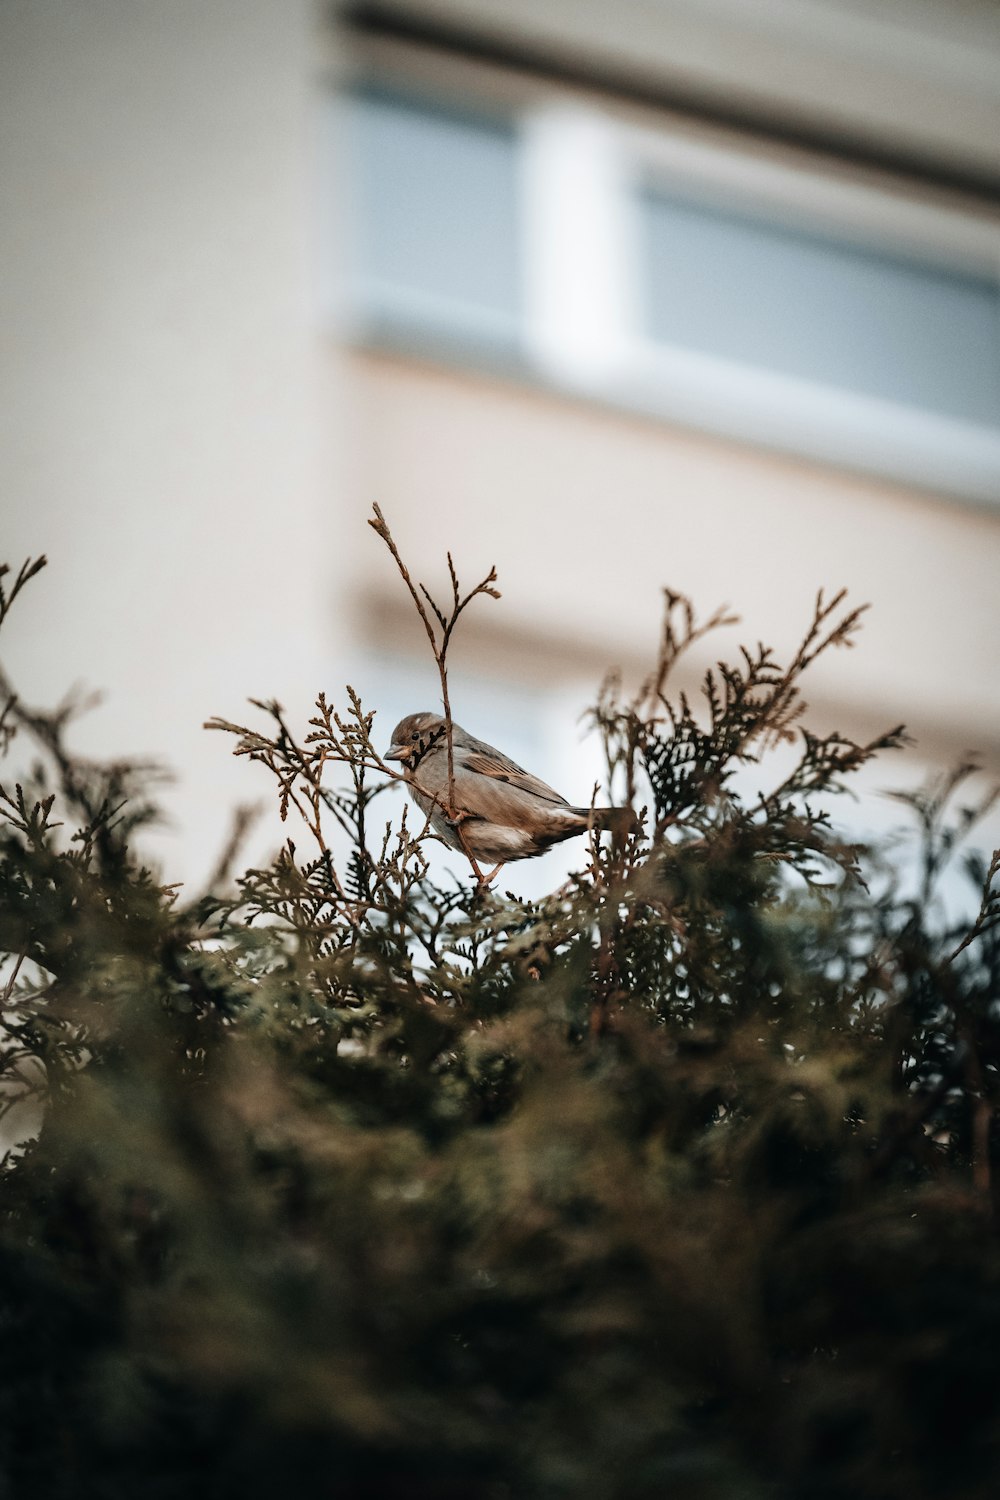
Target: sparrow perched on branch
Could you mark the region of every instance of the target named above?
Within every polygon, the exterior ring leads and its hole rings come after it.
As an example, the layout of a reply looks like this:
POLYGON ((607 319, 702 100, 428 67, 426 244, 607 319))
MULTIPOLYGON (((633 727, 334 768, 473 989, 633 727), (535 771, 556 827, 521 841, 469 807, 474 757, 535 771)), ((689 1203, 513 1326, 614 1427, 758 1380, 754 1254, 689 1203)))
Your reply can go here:
POLYGON ((636 824, 632 808, 584 808, 571 806, 561 795, 487 743, 478 740, 452 722, 454 805, 450 806, 447 728, 444 717, 423 711, 404 718, 395 728, 385 759, 400 762, 412 797, 429 819, 432 830, 447 846, 466 853, 478 871, 478 862, 500 866, 508 861, 538 856, 555 843, 597 827, 624 834, 636 824))

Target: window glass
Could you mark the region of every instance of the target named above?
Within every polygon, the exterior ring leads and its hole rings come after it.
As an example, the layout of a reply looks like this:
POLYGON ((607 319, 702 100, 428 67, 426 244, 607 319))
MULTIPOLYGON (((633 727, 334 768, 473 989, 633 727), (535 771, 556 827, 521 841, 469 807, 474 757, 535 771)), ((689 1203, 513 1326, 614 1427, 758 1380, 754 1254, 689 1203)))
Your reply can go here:
POLYGON ((1000 289, 996 280, 960 273, 650 189, 641 196, 640 213, 645 330, 654 340, 980 424, 1000 426, 1000 289))
POLYGON ((357 274, 363 309, 370 320, 428 328, 506 343, 516 340, 521 299, 518 261, 517 138, 513 125, 374 89, 356 97, 354 110, 357 219, 357 274))

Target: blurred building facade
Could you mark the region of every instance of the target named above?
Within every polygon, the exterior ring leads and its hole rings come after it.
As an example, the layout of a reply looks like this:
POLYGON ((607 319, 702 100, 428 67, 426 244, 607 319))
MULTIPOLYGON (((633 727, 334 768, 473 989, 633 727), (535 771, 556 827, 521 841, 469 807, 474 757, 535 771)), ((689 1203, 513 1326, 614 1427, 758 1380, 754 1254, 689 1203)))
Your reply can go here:
MULTIPOLYGON (((107 0, 2 0, 9 307, 3 449, 11 544, 54 557, 7 657, 51 695, 79 676, 108 688, 109 703, 84 731, 95 747, 159 752, 183 773, 171 864, 203 865, 245 780, 199 724, 212 712, 237 717, 245 695, 281 697, 297 710, 350 677, 390 731, 396 714, 434 703, 425 645, 389 560, 363 522, 377 500, 415 573, 433 589, 446 584, 446 548, 470 585, 496 564, 504 599, 476 608, 455 648, 455 715, 586 801, 597 759, 579 744, 578 714, 609 667, 638 678, 655 650, 664 584, 690 595, 704 614, 726 601, 744 617, 743 636, 793 648, 821 587, 874 605, 858 649, 817 665, 811 696, 816 722, 865 735, 906 720, 920 746, 903 780, 972 752, 1000 768, 1000 593, 1000 18, 985 0, 630 0, 613 8, 587 0, 397 0, 318 6, 303 0, 183 0, 167 8, 107 0)), ((735 631, 694 658, 694 670, 739 640, 735 631)))

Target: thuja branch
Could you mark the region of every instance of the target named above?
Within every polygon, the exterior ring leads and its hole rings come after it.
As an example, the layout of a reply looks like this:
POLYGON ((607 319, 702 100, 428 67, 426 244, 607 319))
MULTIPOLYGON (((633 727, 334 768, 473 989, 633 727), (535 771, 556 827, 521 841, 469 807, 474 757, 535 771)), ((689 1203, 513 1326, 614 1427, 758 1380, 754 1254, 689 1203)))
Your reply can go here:
POLYGON ((948 960, 949 964, 974 941, 1000 925, 1000 849, 993 851, 990 863, 985 875, 982 891, 980 910, 973 925, 950 955, 948 960))
POLYGON ((723 627, 739 623, 739 616, 733 613, 724 605, 715 610, 706 622, 697 621, 692 603, 688 598, 666 587, 664 593, 664 614, 656 665, 652 674, 643 684, 634 702, 635 713, 651 710, 658 704, 666 706, 664 695, 666 684, 679 659, 689 648, 709 634, 723 627))
MULTIPOLYGON (((405 774, 384 761, 371 739, 374 714, 364 712, 357 694, 348 686, 349 709, 339 714, 321 693, 303 743, 297 741, 278 702, 250 700, 272 720, 270 733, 217 717, 208 721, 204 727, 224 731, 237 737, 234 753, 262 763, 279 782, 279 811, 283 821, 291 808, 298 813, 330 868, 330 878, 339 902, 352 902, 335 872, 323 825, 326 814, 332 817, 353 843, 355 872, 365 885, 369 876, 360 873, 363 867, 376 878, 381 864, 368 851, 366 837, 366 807, 381 788, 368 785, 365 773, 376 772, 390 782, 405 780, 405 774), (353 783, 353 797, 333 791, 322 783, 328 761, 347 767, 353 783)), ((476 597, 483 593, 499 599, 494 567, 478 585, 463 594, 451 553, 447 557, 452 599, 443 608, 422 583, 414 582, 379 508, 375 505, 371 526, 387 545, 414 604, 430 644, 439 676, 447 737, 448 773, 447 796, 431 798, 451 822, 460 816, 455 793, 453 731, 448 680, 448 651, 458 620, 476 597)), ((416 841, 427 832, 431 813, 416 841)))
POLYGON ((497 600, 502 596, 495 586, 497 576, 495 567, 491 567, 486 577, 466 594, 462 594, 451 552, 446 553, 452 593, 451 607, 447 613, 436 602, 424 584, 415 584, 402 558, 379 506, 373 504, 374 518, 369 520, 369 525, 386 544, 409 592, 428 638, 438 671, 446 730, 448 781, 448 817, 453 820, 457 813, 454 780, 453 726, 448 684, 447 653, 454 630, 462 613, 477 596, 487 595, 497 600), (432 622, 424 601, 433 614, 436 626, 432 622))
POLYGON ((44 554, 35 559, 28 559, 23 563, 9 588, 5 581, 10 573, 10 565, 0 562, 0 626, 4 623, 7 615, 17 596, 26 584, 47 565, 47 559, 44 554))

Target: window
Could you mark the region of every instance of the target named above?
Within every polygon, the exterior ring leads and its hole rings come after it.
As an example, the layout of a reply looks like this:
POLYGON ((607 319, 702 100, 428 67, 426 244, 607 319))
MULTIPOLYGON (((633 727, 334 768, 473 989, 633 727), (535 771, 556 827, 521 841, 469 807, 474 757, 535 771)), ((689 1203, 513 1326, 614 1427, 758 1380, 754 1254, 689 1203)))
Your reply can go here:
POLYGON ((647 189, 640 196, 642 282, 645 328, 653 340, 986 426, 1000 425, 1000 286, 996 281, 955 272, 916 258, 906 258, 703 202, 647 189))
POLYGON ((571 394, 944 493, 996 503, 1000 493, 1000 219, 935 203, 898 185, 889 189, 806 160, 773 159, 741 139, 726 146, 690 131, 631 124, 605 108, 553 95, 533 96, 504 116, 369 86, 349 102, 356 205, 350 309, 361 337, 507 368, 571 394))
POLYGON ((518 257, 517 137, 511 124, 388 92, 369 90, 356 97, 353 118, 356 197, 355 295, 369 328, 428 333, 510 347, 517 343, 521 303, 518 257))

